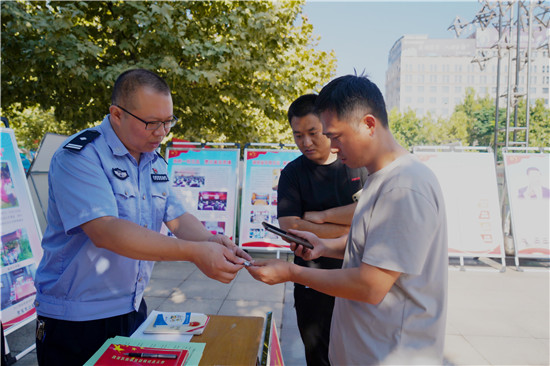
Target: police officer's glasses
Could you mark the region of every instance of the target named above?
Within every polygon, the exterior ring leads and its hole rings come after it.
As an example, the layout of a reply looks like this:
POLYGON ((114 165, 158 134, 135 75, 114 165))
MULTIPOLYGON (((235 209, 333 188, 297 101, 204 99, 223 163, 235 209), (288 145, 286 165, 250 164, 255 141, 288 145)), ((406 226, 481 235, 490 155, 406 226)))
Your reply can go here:
POLYGON ((165 121, 146 121, 135 115, 130 112, 124 108, 116 104, 114 105, 135 118, 145 124, 145 129, 148 130, 156 130, 162 125, 165 130, 169 130, 171 128, 177 123, 178 119, 178 118, 174 116, 173 115, 171 120, 165 121))

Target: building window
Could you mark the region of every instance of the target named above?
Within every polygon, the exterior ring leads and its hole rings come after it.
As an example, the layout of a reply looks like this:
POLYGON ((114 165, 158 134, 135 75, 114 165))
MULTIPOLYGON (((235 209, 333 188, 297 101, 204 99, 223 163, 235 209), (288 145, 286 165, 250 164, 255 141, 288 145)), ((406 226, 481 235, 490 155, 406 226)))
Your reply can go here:
POLYGON ((434 93, 437 92, 437 86, 430 86, 430 92, 434 93))
POLYGON ((460 86, 455 86, 455 90, 454 88, 455 93, 461 93, 462 91, 462 87, 460 86))
POLYGON ((443 92, 448 93, 449 91, 449 86, 443 86, 442 89, 443 92))
POLYGON ((424 97, 418 97, 417 102, 420 103, 424 103, 424 97))
POLYGON ((424 92, 424 86, 418 86, 417 89, 418 92, 424 92))
POLYGON ((435 104, 436 102, 436 98, 434 97, 430 97, 429 102, 431 104, 435 104))

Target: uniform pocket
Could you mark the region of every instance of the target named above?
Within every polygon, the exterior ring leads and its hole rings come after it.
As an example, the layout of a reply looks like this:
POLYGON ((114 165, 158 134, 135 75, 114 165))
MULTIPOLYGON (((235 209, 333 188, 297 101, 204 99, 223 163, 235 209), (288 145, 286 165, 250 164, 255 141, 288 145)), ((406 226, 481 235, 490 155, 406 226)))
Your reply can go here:
POLYGON ((119 181, 113 181, 112 185, 116 200, 118 209, 118 217, 122 219, 126 219, 131 221, 136 216, 137 212, 137 196, 135 188, 130 180, 123 180, 119 181))

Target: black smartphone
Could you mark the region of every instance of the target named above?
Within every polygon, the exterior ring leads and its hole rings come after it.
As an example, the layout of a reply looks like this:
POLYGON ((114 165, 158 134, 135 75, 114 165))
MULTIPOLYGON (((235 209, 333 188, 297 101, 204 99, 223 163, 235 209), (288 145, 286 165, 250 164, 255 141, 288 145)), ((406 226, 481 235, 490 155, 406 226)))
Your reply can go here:
POLYGON ((310 249, 314 248, 312 244, 307 241, 307 240, 291 234, 275 226, 264 221, 262 224, 265 229, 273 233, 289 240, 310 249))

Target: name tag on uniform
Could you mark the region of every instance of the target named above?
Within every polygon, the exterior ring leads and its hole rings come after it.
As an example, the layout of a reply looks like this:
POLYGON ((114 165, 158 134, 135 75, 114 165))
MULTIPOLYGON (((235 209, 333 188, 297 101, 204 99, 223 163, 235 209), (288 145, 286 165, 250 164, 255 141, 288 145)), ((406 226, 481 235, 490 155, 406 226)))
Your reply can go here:
POLYGON ((169 180, 168 176, 165 174, 151 174, 152 181, 156 183, 159 182, 168 182, 169 180))

